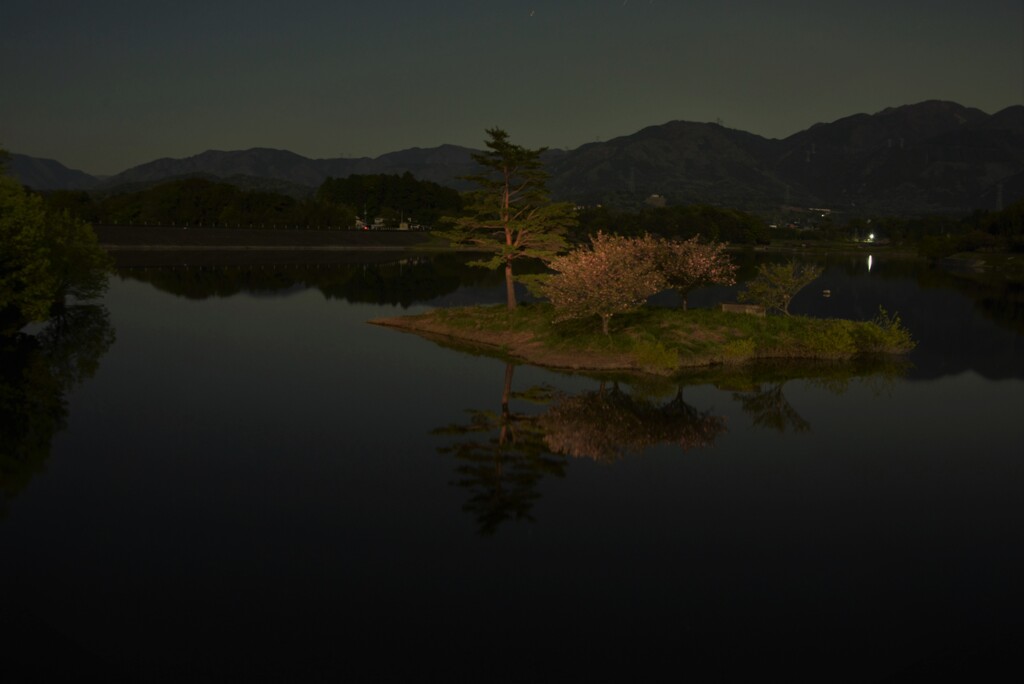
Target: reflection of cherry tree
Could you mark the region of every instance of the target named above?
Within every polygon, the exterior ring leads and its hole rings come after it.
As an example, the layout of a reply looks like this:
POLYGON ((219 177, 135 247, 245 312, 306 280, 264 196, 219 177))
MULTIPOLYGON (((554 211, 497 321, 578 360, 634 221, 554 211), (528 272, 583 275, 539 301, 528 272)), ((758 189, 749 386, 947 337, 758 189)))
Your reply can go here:
POLYGON ((531 509, 540 497, 538 489, 544 477, 564 477, 567 464, 565 456, 584 457, 612 461, 662 443, 677 444, 684 450, 710 446, 718 435, 726 431, 724 418, 697 409, 684 402, 681 387, 672 400, 660 405, 628 393, 614 383, 609 387, 603 381, 597 390, 572 396, 562 395, 554 398, 549 387, 537 387, 518 393, 512 392, 513 364, 506 364, 500 411, 471 410, 469 422, 446 426, 433 431, 435 435, 452 437, 452 442, 439 448, 440 453, 453 455, 457 462, 455 484, 470 493, 462 509, 476 517, 481 534, 492 534, 507 520, 532 520, 531 509), (542 414, 513 411, 512 400, 551 404, 542 414))
POLYGON ((598 460, 611 461, 662 443, 677 443, 684 450, 710 446, 718 435, 726 430, 723 417, 700 411, 683 401, 681 388, 673 399, 660 407, 645 399, 634 397, 620 389, 616 382, 610 389, 603 382, 598 390, 563 398, 540 417, 545 443, 552 451, 578 457, 589 457, 598 460))
POLYGON ((758 387, 755 391, 747 393, 734 393, 734 397, 739 401, 744 411, 752 417, 754 425, 761 427, 770 428, 783 432, 790 428, 795 432, 806 432, 810 430, 810 425, 803 417, 799 415, 786 398, 782 391, 785 382, 780 382, 758 387))
POLYGON ((531 509, 540 495, 537 489, 544 476, 562 477, 565 471, 566 459, 554 455, 546 449, 536 416, 511 411, 510 404, 512 398, 532 398, 539 394, 536 390, 517 396, 511 390, 514 366, 507 363, 505 373, 500 413, 483 410, 471 410, 469 424, 453 425, 435 430, 434 434, 459 436, 481 435, 479 439, 467 439, 439 448, 442 453, 452 454, 459 462, 455 484, 471 491, 463 509, 476 516, 481 534, 493 534, 502 523, 509 519, 532 520, 531 509))

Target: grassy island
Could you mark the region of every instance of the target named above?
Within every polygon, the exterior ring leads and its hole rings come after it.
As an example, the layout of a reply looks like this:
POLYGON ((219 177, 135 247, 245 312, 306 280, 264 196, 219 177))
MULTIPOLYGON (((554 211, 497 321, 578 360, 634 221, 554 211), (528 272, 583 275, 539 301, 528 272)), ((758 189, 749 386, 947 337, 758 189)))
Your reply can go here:
POLYGON ((867 355, 907 353, 915 344, 897 316, 890 316, 882 310, 874 321, 820 319, 798 316, 760 316, 706 309, 683 310, 647 308, 616 317, 609 335, 603 334, 593 320, 571 320, 553 324, 555 309, 548 303, 533 303, 510 310, 502 306, 481 306, 438 309, 424 314, 375 320, 371 323, 402 329, 448 344, 507 356, 540 366, 558 369, 640 372, 668 376, 684 369, 721 364, 737 364, 770 359, 845 360, 867 355))

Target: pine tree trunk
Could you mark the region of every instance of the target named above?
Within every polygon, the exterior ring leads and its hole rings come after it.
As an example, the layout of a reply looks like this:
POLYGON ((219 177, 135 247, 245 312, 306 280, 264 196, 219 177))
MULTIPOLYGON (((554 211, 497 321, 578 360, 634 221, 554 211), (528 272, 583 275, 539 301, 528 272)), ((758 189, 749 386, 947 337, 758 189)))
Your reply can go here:
POLYGON ((507 306, 509 310, 514 310, 517 306, 515 291, 512 265, 512 261, 506 261, 505 268, 505 277, 507 293, 507 306))

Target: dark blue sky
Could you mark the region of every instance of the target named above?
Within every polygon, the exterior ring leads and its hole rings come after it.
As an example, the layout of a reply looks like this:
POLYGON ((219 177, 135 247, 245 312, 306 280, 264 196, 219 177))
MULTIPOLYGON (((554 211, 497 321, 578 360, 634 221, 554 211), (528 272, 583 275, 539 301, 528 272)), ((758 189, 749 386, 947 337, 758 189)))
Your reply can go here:
POLYGON ((817 123, 929 99, 951 100, 991 113, 1024 101, 1024 2, 1020 0, 568 0, 564 1, 294 0, 290 2, 147 1, 8 2, 0 12, 0 145, 19 153, 51 158, 91 173, 108 174, 160 157, 185 157, 210 149, 283 148, 311 157, 371 156, 415 146, 426 147, 449 143, 480 147, 486 127, 503 126, 520 145, 570 148, 674 120, 713 121, 768 137, 784 137, 817 123))

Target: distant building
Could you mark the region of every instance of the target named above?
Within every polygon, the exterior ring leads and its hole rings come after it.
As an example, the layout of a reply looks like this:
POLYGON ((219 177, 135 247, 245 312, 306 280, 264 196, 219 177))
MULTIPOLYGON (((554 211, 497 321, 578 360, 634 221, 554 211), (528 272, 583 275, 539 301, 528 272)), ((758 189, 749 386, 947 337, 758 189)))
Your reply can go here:
POLYGON ((666 206, 667 202, 666 198, 659 194, 653 194, 646 198, 644 202, 649 206, 661 208, 666 206))

